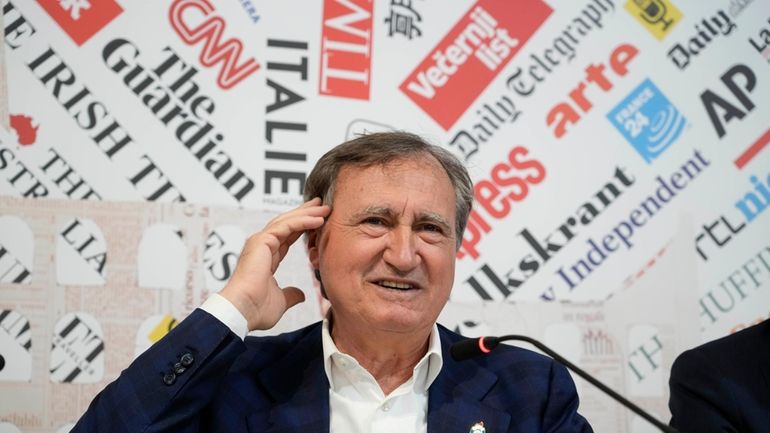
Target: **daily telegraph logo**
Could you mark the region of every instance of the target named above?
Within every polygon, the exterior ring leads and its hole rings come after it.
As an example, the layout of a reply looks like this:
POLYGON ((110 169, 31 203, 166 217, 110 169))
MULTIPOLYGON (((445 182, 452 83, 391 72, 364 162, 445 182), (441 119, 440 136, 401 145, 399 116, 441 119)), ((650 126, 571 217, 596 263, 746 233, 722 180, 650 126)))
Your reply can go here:
POLYGON ((606 116, 649 164, 661 154, 680 136, 686 124, 685 118, 650 80, 646 79, 606 116))
POLYGON ((79 47, 115 18, 123 12, 122 8, 113 0, 100 0, 96 1, 82 0, 37 0, 41 7, 50 15, 79 47))
POLYGON ((667 34, 671 32, 675 26, 682 18, 682 13, 669 0, 628 0, 624 6, 629 13, 652 34, 659 40, 663 40, 667 34))
POLYGON ((552 9, 541 0, 523 0, 516 2, 501 0, 478 0, 420 64, 410 74, 398 88, 447 131, 515 55, 551 13, 552 9))

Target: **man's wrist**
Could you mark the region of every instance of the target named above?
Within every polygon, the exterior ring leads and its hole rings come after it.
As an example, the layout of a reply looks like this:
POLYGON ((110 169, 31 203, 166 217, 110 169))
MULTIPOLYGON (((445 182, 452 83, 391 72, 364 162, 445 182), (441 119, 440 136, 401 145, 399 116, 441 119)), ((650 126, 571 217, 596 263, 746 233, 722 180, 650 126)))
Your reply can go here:
POLYGON ((214 293, 199 307, 213 316, 227 326, 234 333, 243 340, 248 333, 248 324, 247 320, 244 316, 229 300, 217 293, 214 293))

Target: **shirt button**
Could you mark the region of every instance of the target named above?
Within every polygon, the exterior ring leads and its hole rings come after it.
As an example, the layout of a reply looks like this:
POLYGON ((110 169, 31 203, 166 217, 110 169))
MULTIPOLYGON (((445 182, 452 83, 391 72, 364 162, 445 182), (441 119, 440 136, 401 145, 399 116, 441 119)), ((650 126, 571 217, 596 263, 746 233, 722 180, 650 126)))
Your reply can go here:
POLYGON ((170 386, 174 384, 176 380, 176 374, 172 372, 167 372, 163 377, 163 382, 168 386, 170 386))
POLYGON ((391 408, 390 403, 384 403, 382 406, 382 410, 386 412, 388 412, 390 409, 391 408))
POLYGON ((186 368, 192 365, 194 361, 194 357, 191 353, 187 352, 181 356, 180 361, 181 365, 186 368))

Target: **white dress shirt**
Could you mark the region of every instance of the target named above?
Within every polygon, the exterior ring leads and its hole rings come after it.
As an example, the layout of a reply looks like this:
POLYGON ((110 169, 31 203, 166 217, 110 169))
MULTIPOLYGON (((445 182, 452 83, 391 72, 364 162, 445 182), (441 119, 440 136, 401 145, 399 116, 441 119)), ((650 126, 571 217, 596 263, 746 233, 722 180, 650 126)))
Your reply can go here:
MULTIPOLYGON (((429 339, 428 351, 414 367, 412 377, 386 396, 372 375, 360 365, 356 359, 339 351, 330 335, 328 319, 324 319, 322 327, 322 339, 324 367, 330 387, 329 392, 330 416, 330 433, 346 433, 353 432, 370 433, 403 432, 426 433, 427 429, 428 389, 439 373, 443 364, 438 328, 434 323, 429 339)), ((246 319, 231 303, 220 295, 214 293, 199 307, 224 323, 243 340, 248 332, 246 319)))

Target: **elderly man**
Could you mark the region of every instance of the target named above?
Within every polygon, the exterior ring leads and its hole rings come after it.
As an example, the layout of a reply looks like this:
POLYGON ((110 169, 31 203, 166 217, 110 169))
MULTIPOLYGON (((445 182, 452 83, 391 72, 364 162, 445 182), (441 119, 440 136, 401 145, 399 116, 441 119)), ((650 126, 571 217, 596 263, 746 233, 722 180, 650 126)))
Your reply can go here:
POLYGON ((591 432, 589 425, 576 411, 578 403, 575 387, 565 369, 546 358, 522 349, 508 348, 486 358, 459 363, 447 356, 450 345, 462 338, 435 323, 453 286, 455 255, 472 205, 473 187, 464 166, 449 153, 408 133, 379 133, 360 137, 335 147, 320 159, 307 179, 304 204, 275 218, 246 242, 233 277, 221 293, 210 298, 164 338, 142 355, 97 397, 73 431, 148 432, 466 432, 591 432), (288 249, 305 232, 309 258, 331 307, 327 319, 298 331, 273 337, 246 337, 247 331, 270 329, 290 307, 304 300, 299 288, 281 288, 273 276, 288 249))

